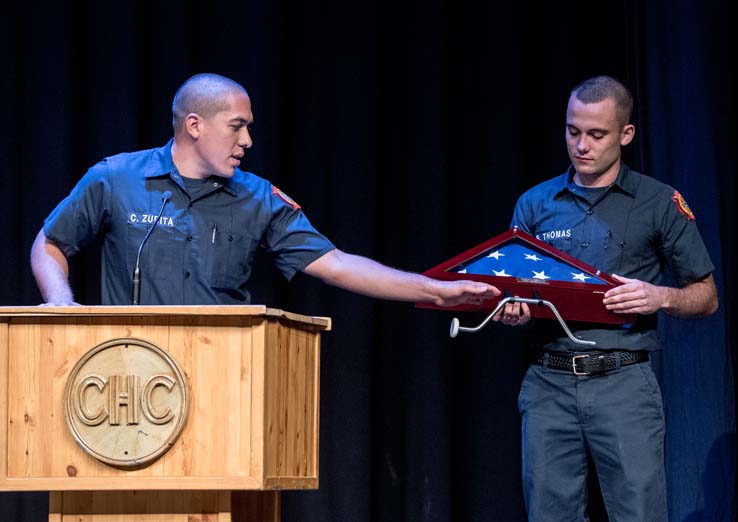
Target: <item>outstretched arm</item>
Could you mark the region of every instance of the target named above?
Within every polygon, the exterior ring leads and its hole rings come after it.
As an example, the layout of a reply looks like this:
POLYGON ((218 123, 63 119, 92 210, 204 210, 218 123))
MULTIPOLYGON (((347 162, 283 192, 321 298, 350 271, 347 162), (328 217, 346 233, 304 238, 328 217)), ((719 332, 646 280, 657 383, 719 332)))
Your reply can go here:
POLYGON ((717 291, 712 274, 708 275, 681 288, 676 288, 653 285, 639 280, 613 275, 614 278, 624 284, 608 291, 603 301, 607 309, 611 310, 616 313, 630 313, 647 314, 654 313, 660 310, 677 317, 701 317, 713 314, 718 309, 718 302, 717 291))
POLYGON ((304 270, 306 274, 319 278, 325 283, 374 298, 415 302, 431 302, 440 306, 452 306, 462 304, 481 304, 484 299, 490 299, 500 294, 498 289, 487 284, 469 281, 440 281, 418 274, 401 271, 386 266, 367 258, 350 254, 334 249, 308 265, 304 270))
POLYGON ((31 249, 31 268, 46 305, 51 306, 61 306, 78 305, 74 301, 72 291, 68 281, 68 262, 66 257, 60 249, 52 242, 47 239, 42 229, 38 234, 31 249))

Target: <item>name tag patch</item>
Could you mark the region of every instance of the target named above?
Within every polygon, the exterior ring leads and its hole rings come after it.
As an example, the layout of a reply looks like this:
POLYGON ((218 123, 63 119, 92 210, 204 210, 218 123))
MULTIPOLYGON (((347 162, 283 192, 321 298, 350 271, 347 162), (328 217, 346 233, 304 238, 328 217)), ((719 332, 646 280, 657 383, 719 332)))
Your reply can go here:
POLYGON ((567 238, 571 238, 571 229, 564 229, 560 230, 555 230, 536 234, 536 238, 543 241, 548 241, 556 239, 567 238))
MULTIPOLYGON (((141 213, 129 213, 128 218, 128 223, 135 225, 151 225, 157 220, 157 215, 153 214, 141 213)), ((175 226, 173 218, 163 215, 159 220, 158 226, 164 226, 173 227, 175 226)))

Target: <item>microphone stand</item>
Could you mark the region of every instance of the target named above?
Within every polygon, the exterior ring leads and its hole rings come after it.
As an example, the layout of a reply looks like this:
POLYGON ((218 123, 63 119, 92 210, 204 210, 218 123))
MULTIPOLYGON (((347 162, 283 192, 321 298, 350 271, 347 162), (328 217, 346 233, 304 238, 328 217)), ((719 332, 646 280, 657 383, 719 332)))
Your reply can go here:
POLYGON ((142 249, 152 232, 159 222, 164 209, 172 194, 170 191, 166 191, 162 197, 162 205, 156 219, 147 232, 138 249, 135 266, 133 273, 132 284, 132 305, 139 305, 141 273, 139 265, 142 249))

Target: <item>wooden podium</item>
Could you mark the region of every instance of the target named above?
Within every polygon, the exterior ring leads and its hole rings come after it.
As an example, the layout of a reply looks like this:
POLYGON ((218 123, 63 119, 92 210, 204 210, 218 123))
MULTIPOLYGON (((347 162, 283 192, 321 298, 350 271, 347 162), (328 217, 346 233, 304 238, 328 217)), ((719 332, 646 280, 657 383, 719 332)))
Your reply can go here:
POLYGON ((0 307, 0 491, 50 490, 49 520, 57 522, 140 521, 175 522, 276 522, 280 520, 279 490, 318 488, 319 384, 320 333, 332 326, 329 318, 303 316, 261 306, 99 307, 0 307), (155 367, 173 360, 173 371, 155 367))

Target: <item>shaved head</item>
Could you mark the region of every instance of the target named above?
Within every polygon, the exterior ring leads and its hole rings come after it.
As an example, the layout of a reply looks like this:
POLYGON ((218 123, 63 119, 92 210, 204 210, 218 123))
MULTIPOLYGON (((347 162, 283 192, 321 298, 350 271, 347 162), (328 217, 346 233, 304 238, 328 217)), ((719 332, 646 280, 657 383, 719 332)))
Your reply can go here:
POLYGON ((238 83, 226 77, 212 73, 202 73, 191 77, 182 84, 175 94, 172 105, 173 125, 175 135, 179 133, 183 127, 188 114, 195 113, 206 119, 222 111, 230 110, 229 95, 236 93, 247 94, 244 88, 238 83))
POLYGON ((598 76, 584 81, 578 85, 572 90, 571 95, 575 97, 585 104, 598 103, 608 98, 613 99, 616 105, 618 121, 622 127, 629 123, 632 115, 633 105, 633 97, 627 88, 620 82, 614 78, 607 76, 598 76))

